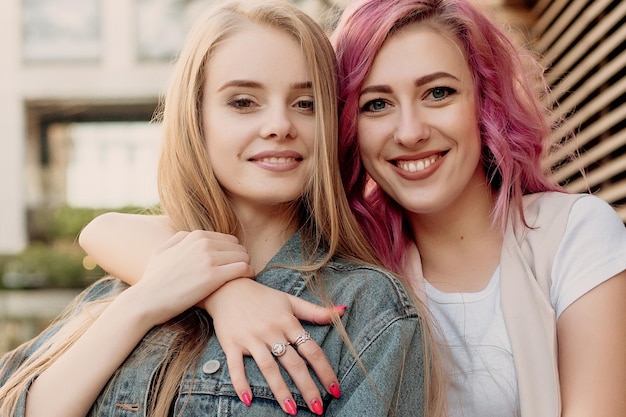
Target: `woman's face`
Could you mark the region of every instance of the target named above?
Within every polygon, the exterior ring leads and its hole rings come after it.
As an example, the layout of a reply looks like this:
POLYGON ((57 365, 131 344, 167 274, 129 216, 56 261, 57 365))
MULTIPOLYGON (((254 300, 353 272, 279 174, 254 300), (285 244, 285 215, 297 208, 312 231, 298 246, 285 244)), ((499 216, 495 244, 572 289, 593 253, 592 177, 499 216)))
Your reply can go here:
POLYGON ((204 135, 210 161, 217 179, 236 204, 244 204, 256 208, 290 202, 300 197, 313 167, 312 159, 315 136, 315 117, 311 76, 298 43, 285 33, 273 28, 252 24, 229 38, 217 48, 208 63, 207 77, 203 93, 202 118, 204 135))
POLYGON ((486 180, 481 162, 481 142, 478 125, 472 75, 462 50, 452 38, 431 29, 416 27, 405 28, 387 40, 374 60, 370 73, 364 83, 359 99, 358 134, 362 160, 367 171, 386 193, 408 211, 417 214, 434 214, 442 212, 451 206, 475 184, 485 186, 486 180))

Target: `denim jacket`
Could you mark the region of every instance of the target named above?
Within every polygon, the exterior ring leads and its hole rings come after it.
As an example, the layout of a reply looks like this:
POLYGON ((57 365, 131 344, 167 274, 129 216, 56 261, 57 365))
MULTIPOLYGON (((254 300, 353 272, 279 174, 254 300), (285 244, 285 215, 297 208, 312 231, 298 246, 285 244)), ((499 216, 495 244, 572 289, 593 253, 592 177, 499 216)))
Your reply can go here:
MULTIPOLYGON (((335 399, 318 383, 327 416, 366 416, 371 417, 392 415, 411 417, 423 416, 424 396, 422 335, 417 313, 402 285, 389 274, 373 267, 335 259, 320 271, 324 289, 335 304, 348 306, 342 320, 354 348, 368 373, 367 377, 339 333, 332 325, 319 326, 303 323, 304 327, 323 349, 338 377, 342 394, 340 399, 335 399)), ((170 416, 285 416, 254 361, 249 357, 244 358, 246 371, 253 397, 252 405, 249 409, 239 400, 232 385, 226 364, 226 357, 214 335, 203 350, 197 369, 186 376, 182 382, 170 416)), ((88 416, 146 417, 146 408, 152 381, 175 334, 164 326, 157 326, 147 334, 110 380, 97 399, 98 412, 92 410, 88 416)), ((272 265, 303 265, 300 236, 295 234, 256 278, 258 282, 310 301, 319 303, 300 272, 285 268, 271 268, 272 265)), ((314 416, 286 372, 281 370, 298 407, 298 416, 314 416)), ((107 284, 105 279, 94 284, 87 292, 85 298, 94 298, 93 294, 100 296, 107 284)), ((26 394, 23 393, 16 417, 23 416, 26 394)), ((38 337, 30 351, 49 336, 47 331, 38 337)), ((9 375, 0 375, 0 384, 4 383, 9 375)))

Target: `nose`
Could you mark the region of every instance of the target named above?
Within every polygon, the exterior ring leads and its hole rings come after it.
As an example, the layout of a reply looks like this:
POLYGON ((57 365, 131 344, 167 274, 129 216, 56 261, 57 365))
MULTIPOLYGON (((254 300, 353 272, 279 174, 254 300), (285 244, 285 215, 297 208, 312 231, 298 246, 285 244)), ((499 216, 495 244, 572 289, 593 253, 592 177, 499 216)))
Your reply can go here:
POLYGON ((294 139, 297 135, 297 131, 291 117, 289 108, 282 106, 275 106, 269 109, 265 115, 266 119, 263 124, 260 133, 262 138, 269 139, 277 139, 281 140, 286 139, 294 139))
POLYGON ((423 115, 418 110, 410 108, 404 108, 399 114, 396 128, 394 134, 394 141, 397 143, 407 147, 413 147, 422 141, 426 140, 430 135, 430 128, 423 115))

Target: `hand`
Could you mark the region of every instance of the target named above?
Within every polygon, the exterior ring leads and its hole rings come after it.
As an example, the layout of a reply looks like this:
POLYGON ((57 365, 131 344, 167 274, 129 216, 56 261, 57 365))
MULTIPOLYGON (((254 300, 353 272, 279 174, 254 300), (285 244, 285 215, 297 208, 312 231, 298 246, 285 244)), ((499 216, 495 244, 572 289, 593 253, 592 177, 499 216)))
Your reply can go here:
MULTIPOLYGON (((242 401, 248 405, 251 399, 250 388, 245 375, 243 360, 244 355, 252 356, 256 362, 283 410, 288 413, 295 408, 295 404, 274 357, 270 350, 276 342, 283 341, 293 343, 303 330, 299 319, 319 324, 329 324, 334 312, 342 316, 344 308, 329 309, 316 305, 248 279, 237 279, 227 283, 209 297, 205 304, 208 312, 212 316, 217 337, 226 355, 230 374, 234 386, 242 401)), ((297 347, 288 345, 285 354, 277 358, 281 365, 286 369, 312 411, 318 414, 322 414, 322 405, 320 393, 309 372, 307 362, 313 369, 323 386, 335 397, 339 397, 339 387, 336 375, 319 345, 313 340, 309 340, 297 347)))
POLYGON ((151 257, 143 277, 137 284, 127 290, 131 292, 139 306, 142 302, 149 314, 149 319, 155 325, 163 323, 197 304, 226 282, 238 278, 254 278, 254 272, 248 263, 249 259, 247 251, 234 236, 219 233, 196 230, 192 232, 179 232, 165 242, 151 257))

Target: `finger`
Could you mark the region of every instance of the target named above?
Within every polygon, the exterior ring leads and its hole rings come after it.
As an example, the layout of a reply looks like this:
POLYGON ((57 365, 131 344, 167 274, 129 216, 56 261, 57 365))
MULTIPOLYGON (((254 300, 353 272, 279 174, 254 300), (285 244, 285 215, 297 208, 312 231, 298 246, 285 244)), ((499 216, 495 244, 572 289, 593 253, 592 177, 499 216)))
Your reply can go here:
MULTIPOLYGON (((296 346, 293 342, 292 344, 302 358, 306 359, 306 360, 317 376, 320 382, 330 394, 337 398, 339 397, 340 393, 338 380, 334 370, 330 364, 326 356, 320 346, 312 339, 305 338, 303 342, 300 343, 296 346)), ((298 338, 305 334, 304 329, 301 334, 292 340, 296 342, 298 338)))
POLYGON ((216 249, 223 250, 238 250, 247 252, 247 249, 242 245, 240 243, 237 237, 232 235, 202 230, 195 230, 189 233, 188 240, 201 241, 206 242, 216 249))
POLYGON ((278 364, 271 352, 271 347, 263 346, 251 353, 262 374, 266 380, 278 403, 285 412, 290 415, 294 415, 297 413, 295 402, 284 380, 279 368, 278 364))
POLYGON ((239 261, 241 262, 236 262, 223 264, 215 268, 219 271, 221 276, 229 277, 231 279, 226 279, 222 284, 232 279, 243 278, 255 278, 255 273, 251 266, 246 262, 239 261))
POLYGON ((236 243, 240 243, 237 237, 233 235, 213 231, 201 230, 195 230, 190 232, 194 237, 194 238, 201 239, 219 240, 229 242, 236 243))
POLYGON ((162 252, 169 248, 170 248, 176 245, 185 239, 189 234, 189 232, 183 231, 179 231, 169 238, 162 244, 157 248, 156 252, 162 252))
POLYGON ((345 306, 339 306, 332 308, 323 307, 294 296, 289 294, 287 296, 292 308, 294 316, 301 320, 307 321, 313 323, 322 325, 331 323, 334 315, 342 316, 345 311, 345 306))
POLYGON ((243 353, 237 350, 231 350, 227 352, 224 348, 227 359, 228 370, 235 390, 240 399, 247 407, 251 407, 252 393, 245 372, 243 357, 243 353))
POLYGON ((198 245, 199 250, 204 250, 208 252, 219 251, 225 251, 240 252, 246 254, 248 253, 246 248, 242 245, 238 243, 229 240, 215 239, 208 238, 197 235, 190 234, 186 239, 190 245, 198 245))
POLYGON ((278 357, 279 362, 288 373, 311 410, 316 414, 320 415, 324 412, 321 400, 321 396, 318 388, 310 374, 307 364, 293 347, 289 346, 284 355, 278 357))
POLYGON ((215 266, 219 266, 231 264, 236 263, 249 263, 249 257, 247 253, 245 253, 234 251, 209 251, 205 252, 201 252, 202 258, 206 260, 210 265, 215 266))

